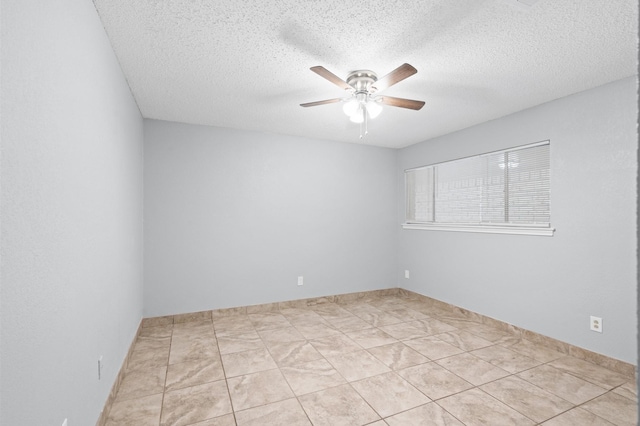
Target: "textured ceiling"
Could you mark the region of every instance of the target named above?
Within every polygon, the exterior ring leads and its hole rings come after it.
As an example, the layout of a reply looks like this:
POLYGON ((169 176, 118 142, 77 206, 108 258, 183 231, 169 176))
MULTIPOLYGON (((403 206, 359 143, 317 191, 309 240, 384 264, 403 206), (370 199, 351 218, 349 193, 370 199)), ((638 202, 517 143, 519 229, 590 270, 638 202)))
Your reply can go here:
POLYGON ((390 147, 402 147, 486 121, 637 73, 637 35, 638 7, 635 0, 507 0, 338 1, 327 0, 93 0, 143 116, 147 118, 244 129, 390 147), (407 61, 418 69, 417 74, 382 92, 387 95, 426 101, 420 112, 387 106, 379 117, 369 123, 369 135, 360 141, 358 125, 349 122, 338 103, 302 109, 300 103, 344 96, 344 91, 308 70, 319 64, 344 79, 352 69, 372 69, 381 77, 407 61))

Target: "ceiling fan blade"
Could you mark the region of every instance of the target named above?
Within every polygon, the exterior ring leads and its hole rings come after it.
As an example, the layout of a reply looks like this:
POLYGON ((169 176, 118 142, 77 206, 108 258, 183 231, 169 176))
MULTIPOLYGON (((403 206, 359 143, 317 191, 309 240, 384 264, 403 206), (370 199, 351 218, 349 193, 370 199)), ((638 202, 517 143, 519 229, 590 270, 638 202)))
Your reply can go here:
POLYGON ((381 91, 409 77, 417 72, 416 68, 407 63, 405 63, 388 74, 378 80, 373 84, 372 88, 377 91, 381 91))
POLYGON ((343 80, 325 68, 321 66, 314 66, 309 69, 324 78, 341 88, 347 90, 353 90, 353 87, 348 84, 343 80))
POLYGON ((399 98, 386 96, 380 96, 380 102, 386 105, 404 108, 416 110, 420 110, 424 106, 425 102, 423 101, 412 100, 403 98, 399 98))
POLYGON ((334 103, 336 103, 342 101, 342 98, 333 98, 335 99, 330 99, 319 101, 312 102, 300 104, 300 106, 305 107, 309 107, 334 103))

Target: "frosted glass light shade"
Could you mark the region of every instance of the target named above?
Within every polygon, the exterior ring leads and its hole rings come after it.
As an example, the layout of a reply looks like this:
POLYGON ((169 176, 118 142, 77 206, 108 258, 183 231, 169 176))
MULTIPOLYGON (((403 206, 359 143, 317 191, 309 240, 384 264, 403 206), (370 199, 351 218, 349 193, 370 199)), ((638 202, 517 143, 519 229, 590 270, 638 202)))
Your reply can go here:
POLYGON ((359 103, 357 99, 353 98, 345 102, 343 106, 343 110, 346 115, 351 117, 351 116, 357 112, 359 105, 359 103))
POLYGON ((361 107, 357 109, 355 113, 353 113, 350 117, 350 121, 358 124, 364 122, 364 119, 365 109, 361 107))
POLYGON ((366 108, 370 118, 373 119, 377 117, 381 112, 383 108, 382 107, 378 102, 373 101, 369 101, 366 105, 366 108))

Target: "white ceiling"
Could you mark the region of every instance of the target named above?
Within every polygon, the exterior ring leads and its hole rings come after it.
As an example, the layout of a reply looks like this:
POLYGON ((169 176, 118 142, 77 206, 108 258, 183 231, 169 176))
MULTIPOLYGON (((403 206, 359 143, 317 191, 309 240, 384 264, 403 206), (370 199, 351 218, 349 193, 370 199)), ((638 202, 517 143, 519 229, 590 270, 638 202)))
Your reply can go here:
POLYGON ((480 123, 637 73, 638 6, 635 0, 521 0, 534 5, 527 6, 517 0, 389 0, 385 1, 293 0, 93 0, 143 116, 149 118, 399 148, 480 123), (372 69, 381 77, 407 61, 418 69, 417 74, 382 92, 387 95, 426 101, 420 112, 387 106, 379 117, 369 123, 369 136, 359 140, 359 126, 348 121, 339 103, 302 109, 298 104, 343 96, 345 92, 308 69, 320 64, 343 79, 354 69, 372 69))

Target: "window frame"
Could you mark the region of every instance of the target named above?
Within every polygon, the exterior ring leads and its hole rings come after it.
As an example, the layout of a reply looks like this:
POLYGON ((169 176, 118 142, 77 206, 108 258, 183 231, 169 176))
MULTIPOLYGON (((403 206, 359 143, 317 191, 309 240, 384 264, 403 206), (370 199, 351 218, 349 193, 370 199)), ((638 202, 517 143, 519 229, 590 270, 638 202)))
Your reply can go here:
MULTIPOLYGON (((408 230, 428 230, 465 232, 507 234, 545 236, 553 236, 555 231, 551 225, 550 210, 549 213, 549 223, 474 223, 452 222, 435 222, 411 220, 408 217, 409 213, 408 204, 409 196, 408 179, 409 173, 428 168, 434 168, 439 165, 461 160, 488 156, 508 152, 515 152, 521 150, 538 146, 549 145, 549 154, 550 156, 551 145, 550 140, 546 140, 530 144, 517 146, 509 148, 441 162, 412 168, 404 170, 404 179, 405 195, 404 199, 405 217, 405 221, 402 225, 402 228, 408 230)), ((549 185, 551 180, 551 167, 549 163, 549 185)), ((434 191, 437 184, 435 177, 433 183, 434 191)), ((549 187, 549 200, 550 202, 551 188, 549 187)), ((434 204, 432 208, 434 212, 437 206, 434 204)), ((433 176, 437 175, 434 171, 433 176)))

